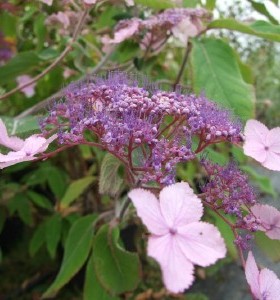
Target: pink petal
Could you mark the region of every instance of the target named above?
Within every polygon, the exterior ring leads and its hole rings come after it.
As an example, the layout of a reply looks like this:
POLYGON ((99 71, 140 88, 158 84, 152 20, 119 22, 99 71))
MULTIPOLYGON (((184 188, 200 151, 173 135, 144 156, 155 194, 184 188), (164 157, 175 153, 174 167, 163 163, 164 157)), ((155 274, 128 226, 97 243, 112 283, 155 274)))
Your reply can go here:
POLYGON ((7 131, 6 127, 2 120, 0 118, 0 144, 6 147, 16 151, 21 149, 23 146, 23 140, 20 139, 20 138, 13 136, 15 137, 9 137, 7 131))
POLYGON ((251 251, 248 254, 248 256, 245 267, 245 275, 248 283, 254 296, 259 299, 261 299, 260 289, 259 282, 259 271, 253 255, 251 251))
POLYGON ((10 152, 6 155, 4 155, 0 154, 0 169, 2 169, 15 164, 26 161, 30 161, 35 159, 35 157, 31 156, 26 156, 26 153, 25 153, 21 151, 16 151, 18 152, 10 152))
POLYGON ((256 120, 248 120, 245 126, 244 132, 245 138, 245 140, 258 142, 262 144, 266 141, 266 136, 268 135, 269 131, 267 127, 263 124, 260 122, 256 120))
MULTIPOLYGON (((36 85, 36 83, 33 83, 21 89, 22 93, 23 92, 27 98, 31 97, 35 94, 35 90, 34 89, 36 85)), ((28 75, 20 75, 22 76, 18 76, 16 79, 17 82, 19 87, 29 82, 29 81, 33 79, 28 75)))
POLYGON ((171 30, 174 36, 175 37, 181 41, 184 45, 187 45, 188 39, 189 37, 193 37, 197 35, 198 34, 198 30, 191 20, 190 17, 186 17, 188 18, 185 18, 174 27, 171 30))
POLYGON ((125 40, 130 38, 131 37, 138 31, 139 25, 139 20, 135 19, 129 19, 131 20, 126 20, 126 22, 123 27, 116 30, 114 34, 114 38, 113 39, 109 39, 105 37, 105 39, 102 39, 103 42, 116 44, 120 43, 125 40))
POLYGON ((149 237, 148 242, 148 255, 154 258, 159 264, 161 268, 163 276, 163 280, 166 288, 171 292, 176 293, 182 292, 186 289, 190 287, 194 280, 193 271, 194 273, 194 267, 192 263, 184 256, 181 250, 173 236, 169 234, 159 237, 153 236, 149 237))
POLYGON ((151 192, 143 189, 134 189, 128 193, 128 196, 132 201, 137 210, 137 214, 141 219, 142 221, 147 227, 150 232, 156 235, 160 235, 168 233, 168 228, 161 214, 158 200, 151 192))
POLYGON ((265 145, 260 143, 256 141, 250 140, 251 141, 246 140, 243 146, 244 154, 253 158, 259 162, 262 163, 267 159, 268 152, 265 149, 265 145))
POLYGON ((163 188, 159 195, 161 212, 169 227, 172 228, 179 226, 185 225, 192 222, 198 221, 201 219, 203 212, 203 207, 200 199, 195 195, 193 191, 187 183, 181 182, 163 188))
POLYGON ((261 300, 262 299, 269 300, 275 300, 280 298, 280 281, 277 277, 275 273, 268 269, 264 269, 260 271, 259 279, 260 289, 260 293, 262 296, 261 300))
POLYGON ((268 134, 267 138, 266 143, 269 147, 269 150, 274 152, 275 153, 280 154, 280 127, 276 127, 276 128, 271 129, 268 134))
POLYGON ((272 239, 280 239, 280 211, 273 207, 268 205, 254 205, 251 209, 252 212, 255 217, 258 218, 263 225, 259 229, 266 232, 266 235, 272 239))
POLYGON ((219 259, 224 258, 226 254, 226 249, 224 241, 220 233, 217 228, 213 225, 205 222, 195 222, 178 228, 178 233, 175 237, 178 241, 180 248, 186 257, 193 263, 204 267, 214 263, 219 259))
POLYGON ((36 154, 44 152, 48 147, 48 146, 53 140, 57 138, 57 134, 52 136, 48 139, 46 139, 35 134, 31 136, 24 141, 24 145, 22 149, 22 151, 24 151, 29 155, 36 155, 36 154))
POLYGON ((280 154, 277 154, 273 152, 269 151, 266 160, 261 164, 268 169, 275 171, 280 171, 280 154))

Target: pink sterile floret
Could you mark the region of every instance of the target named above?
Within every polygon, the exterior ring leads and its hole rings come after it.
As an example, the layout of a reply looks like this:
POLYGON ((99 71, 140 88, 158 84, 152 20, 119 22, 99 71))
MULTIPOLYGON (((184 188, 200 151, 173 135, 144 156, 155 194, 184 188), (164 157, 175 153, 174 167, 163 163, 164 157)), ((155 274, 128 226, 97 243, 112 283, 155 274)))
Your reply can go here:
POLYGON ((255 260, 253 255, 251 251, 250 251, 246 262, 245 271, 246 278, 249 285, 252 293, 257 300, 274 300, 279 299, 280 291, 280 281, 277 277, 275 273, 270 270, 266 268, 259 271, 255 260))
MULTIPOLYGON (((25 94, 25 96, 29 98, 33 96, 35 94, 35 90, 34 89, 36 85, 36 83, 33 83, 23 88, 21 88, 21 92, 25 94)), ((20 75, 22 76, 18 76, 16 79, 17 82, 19 87, 20 87, 31 81, 33 79, 28 75, 20 75)))
POLYGON ((274 239, 280 239, 280 211, 279 211, 274 207, 267 205, 262 205, 258 204, 251 207, 251 210, 253 214, 257 219, 260 224, 258 229, 264 231, 269 238, 274 239))
POLYGON ((15 151, 10 151, 5 155, 0 153, 0 169, 7 167, 11 165, 25 161, 30 161, 36 159, 35 155, 43 152, 47 149, 49 144, 57 138, 57 135, 54 135, 47 139, 36 134, 29 137, 25 140, 21 140, 21 139, 15 136, 9 137, 5 125, 0 118, 0 144, 15 151))
POLYGON ((154 258, 159 264, 162 271, 164 284, 169 291, 176 293, 182 292, 190 286, 194 279, 194 263, 204 267, 214 263, 219 259, 225 257, 226 251, 224 242, 217 228, 211 224, 199 221, 203 214, 203 207, 200 199, 195 195, 193 191, 187 183, 181 182, 163 188, 159 195, 159 200, 149 191, 142 189, 135 189, 130 191, 128 195, 136 208, 138 215, 147 227, 151 234, 148 240, 148 255, 154 258))
POLYGON ((265 167, 271 170, 280 171, 280 127, 277 127, 270 130, 263 124, 256 120, 250 120, 246 122, 245 131, 245 143, 243 147, 245 154, 253 158, 259 162, 265 167))

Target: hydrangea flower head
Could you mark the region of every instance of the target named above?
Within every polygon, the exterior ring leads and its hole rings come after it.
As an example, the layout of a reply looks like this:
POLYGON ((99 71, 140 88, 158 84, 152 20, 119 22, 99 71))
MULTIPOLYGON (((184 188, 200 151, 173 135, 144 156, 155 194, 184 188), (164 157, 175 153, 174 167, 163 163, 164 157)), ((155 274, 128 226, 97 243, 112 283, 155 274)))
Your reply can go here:
POLYGON ((245 135, 245 143, 243 147, 245 154, 253 158, 259 162, 268 169, 276 171, 280 171, 280 127, 277 127, 270 130, 263 124, 256 120, 249 120, 246 124, 244 133, 245 135))
POLYGON ((130 191, 128 195, 136 208, 138 215, 146 226, 151 234, 148 240, 148 255, 154 258, 159 264, 162 271, 164 284, 169 291, 176 293, 182 292, 192 284, 194 279, 193 273, 195 264, 205 267, 216 262, 219 259, 225 257, 226 251, 224 242, 217 228, 211 224, 200 221, 203 214, 203 208, 200 200, 187 183, 181 182, 163 188, 159 195, 159 202, 154 194, 144 189, 135 189, 130 191))
POLYGON ((257 300, 274 300, 279 299, 280 291, 280 281, 277 277, 275 273, 268 269, 263 269, 259 271, 255 260, 253 255, 251 251, 250 251, 246 262, 245 273, 247 281, 251 289, 252 293, 257 300))

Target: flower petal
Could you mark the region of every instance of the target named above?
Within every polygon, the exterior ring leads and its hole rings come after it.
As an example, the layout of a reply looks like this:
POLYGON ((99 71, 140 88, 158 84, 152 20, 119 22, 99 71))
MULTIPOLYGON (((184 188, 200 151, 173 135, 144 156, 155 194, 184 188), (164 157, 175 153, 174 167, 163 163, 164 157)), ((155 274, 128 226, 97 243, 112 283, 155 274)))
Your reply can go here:
POLYGON ((0 144, 6 147, 16 151, 20 150, 23 146, 24 142, 19 138, 14 136, 9 138, 6 127, 3 121, 0 118, 0 144))
POLYGON ((262 144, 266 141, 266 138, 269 132, 269 130, 265 125, 260 122, 256 120, 248 120, 245 127, 244 132, 245 137, 245 141, 253 141, 258 142, 262 144))
POLYGON ((257 204, 250 208, 254 216, 260 220, 261 224, 264 226, 260 226, 259 230, 265 231, 266 235, 272 239, 280 239, 280 211, 279 211, 274 207, 267 205, 261 205, 257 204))
POLYGON ((263 163, 267 158, 268 153, 265 149, 265 146, 262 144, 256 141, 252 141, 245 141, 245 143, 243 146, 244 154, 253 158, 257 161, 261 163, 263 163))
POLYGON ((259 279, 260 289, 260 293, 262 297, 261 299, 270 300, 274 300, 279 299, 280 293, 280 281, 277 277, 275 273, 268 269, 264 269, 260 271, 259 279))
POLYGON ((163 280, 166 287, 170 292, 177 293, 182 292, 186 289, 190 287, 194 280, 193 271, 194 273, 194 267, 192 263, 184 256, 177 243, 173 236, 169 234, 159 237, 153 236, 149 237, 148 244, 148 255, 154 258, 159 264, 162 270, 163 280))
POLYGON ((198 221, 201 219, 203 212, 203 207, 200 199, 195 195, 193 191, 187 183, 181 182, 163 188, 159 195, 161 212, 169 227, 171 228, 185 225, 192 222, 198 221))
POLYGON ((178 233, 176 237, 182 251, 187 258, 195 264, 202 266, 208 266, 214 263, 219 259, 225 257, 226 253, 226 249, 224 241, 220 233, 217 228, 213 225, 205 222, 194 222, 192 223, 178 228, 178 233))
POLYGON ((250 287, 253 294, 256 298, 261 299, 260 289, 259 280, 259 271, 255 260, 253 255, 251 251, 249 251, 245 267, 245 273, 246 279, 250 287))
POLYGON ((276 171, 280 171, 280 154, 277 154, 271 151, 268 151, 268 154, 266 160, 261 164, 268 169, 276 171))
POLYGON ((4 155, 0 154, 0 169, 2 169, 15 164, 26 161, 30 161, 36 159, 35 157, 31 156, 26 156, 26 153, 21 151, 16 151, 18 152, 10 152, 6 155, 4 155))
POLYGON ((276 153, 280 154, 280 127, 277 127, 270 130, 267 137, 267 141, 266 142, 269 147, 269 149, 275 153, 276 153))
POLYGON ((134 189, 128 193, 128 196, 132 201, 137 210, 137 214, 141 219, 142 221, 147 227, 150 232, 156 235, 160 235, 168 233, 168 228, 161 214, 160 210, 159 203, 156 197, 149 191, 140 188, 138 189, 134 189))

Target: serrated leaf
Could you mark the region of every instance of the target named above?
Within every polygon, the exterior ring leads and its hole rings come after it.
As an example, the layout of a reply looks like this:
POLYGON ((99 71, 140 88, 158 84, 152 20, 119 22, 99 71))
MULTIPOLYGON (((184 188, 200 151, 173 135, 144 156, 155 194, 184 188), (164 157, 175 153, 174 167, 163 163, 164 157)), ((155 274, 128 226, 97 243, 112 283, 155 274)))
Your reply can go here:
POLYGON ((87 176, 89 177, 85 177, 72 182, 67 189, 62 199, 61 200, 61 207, 65 208, 67 207, 83 193, 92 183, 95 179, 93 176, 87 176))
POLYGON ((61 235, 62 223, 62 219, 60 215, 59 214, 55 214, 50 217, 50 218, 46 220, 45 225, 46 245, 51 258, 55 257, 57 247, 60 240, 61 235))
POLYGON ((47 209, 48 210, 52 210, 53 208, 52 204, 51 203, 48 199, 48 198, 41 194, 39 194, 31 190, 26 192, 31 201, 37 206, 41 208, 47 209))
POLYGON ((85 282, 83 294, 83 300, 91 300, 95 299, 102 300, 119 300, 119 298, 117 297, 112 296, 109 294, 107 292, 100 284, 97 279, 94 269, 93 258, 94 253, 89 260, 87 264, 85 279, 85 282))
POLYGON ((255 241, 258 247, 272 260, 276 262, 280 261, 280 240, 273 240, 269 238, 262 232, 256 232, 255 235, 255 241))
POLYGON ((53 297, 65 284, 69 282, 72 277, 79 271, 84 264, 88 257, 92 245, 93 237, 93 225, 97 215, 89 215, 84 217, 79 218, 72 226, 68 234, 65 246, 65 249, 62 262, 61 267, 57 276, 55 280, 45 293, 44 292, 43 298, 53 297))
POLYGON ((101 167, 99 182, 99 192, 102 194, 108 194, 114 196, 120 192, 123 181, 123 180, 118 173, 118 171, 121 165, 121 162, 115 157, 111 154, 107 153, 104 158, 102 162, 101 167))
POLYGON ((93 257, 94 269, 98 280, 105 289, 113 295, 134 290, 139 283, 140 279, 141 267, 138 255, 127 251, 120 246, 119 241, 119 229, 117 228, 110 229, 108 223, 100 229, 94 239, 93 248, 93 257))
POLYGON ((249 25, 246 24, 238 21, 234 19, 217 19, 208 24, 208 28, 210 29, 221 28, 237 31, 247 34, 256 36, 272 41, 280 42, 280 25, 275 25, 265 21, 260 20, 253 23, 249 25))
POLYGON ((44 243, 45 241, 45 224, 43 221, 36 229, 36 231, 35 231, 29 244, 29 254, 32 256, 34 256, 38 251, 44 243))
POLYGON ((232 109, 234 113, 242 119, 246 120, 253 117, 254 103, 254 96, 252 86, 246 83, 243 79, 236 60, 236 55, 230 46, 221 40, 212 38, 205 38, 201 40, 193 40, 193 48, 191 54, 191 62, 193 77, 193 86, 196 93, 200 93, 204 92, 208 98, 223 105, 224 106, 232 109))

